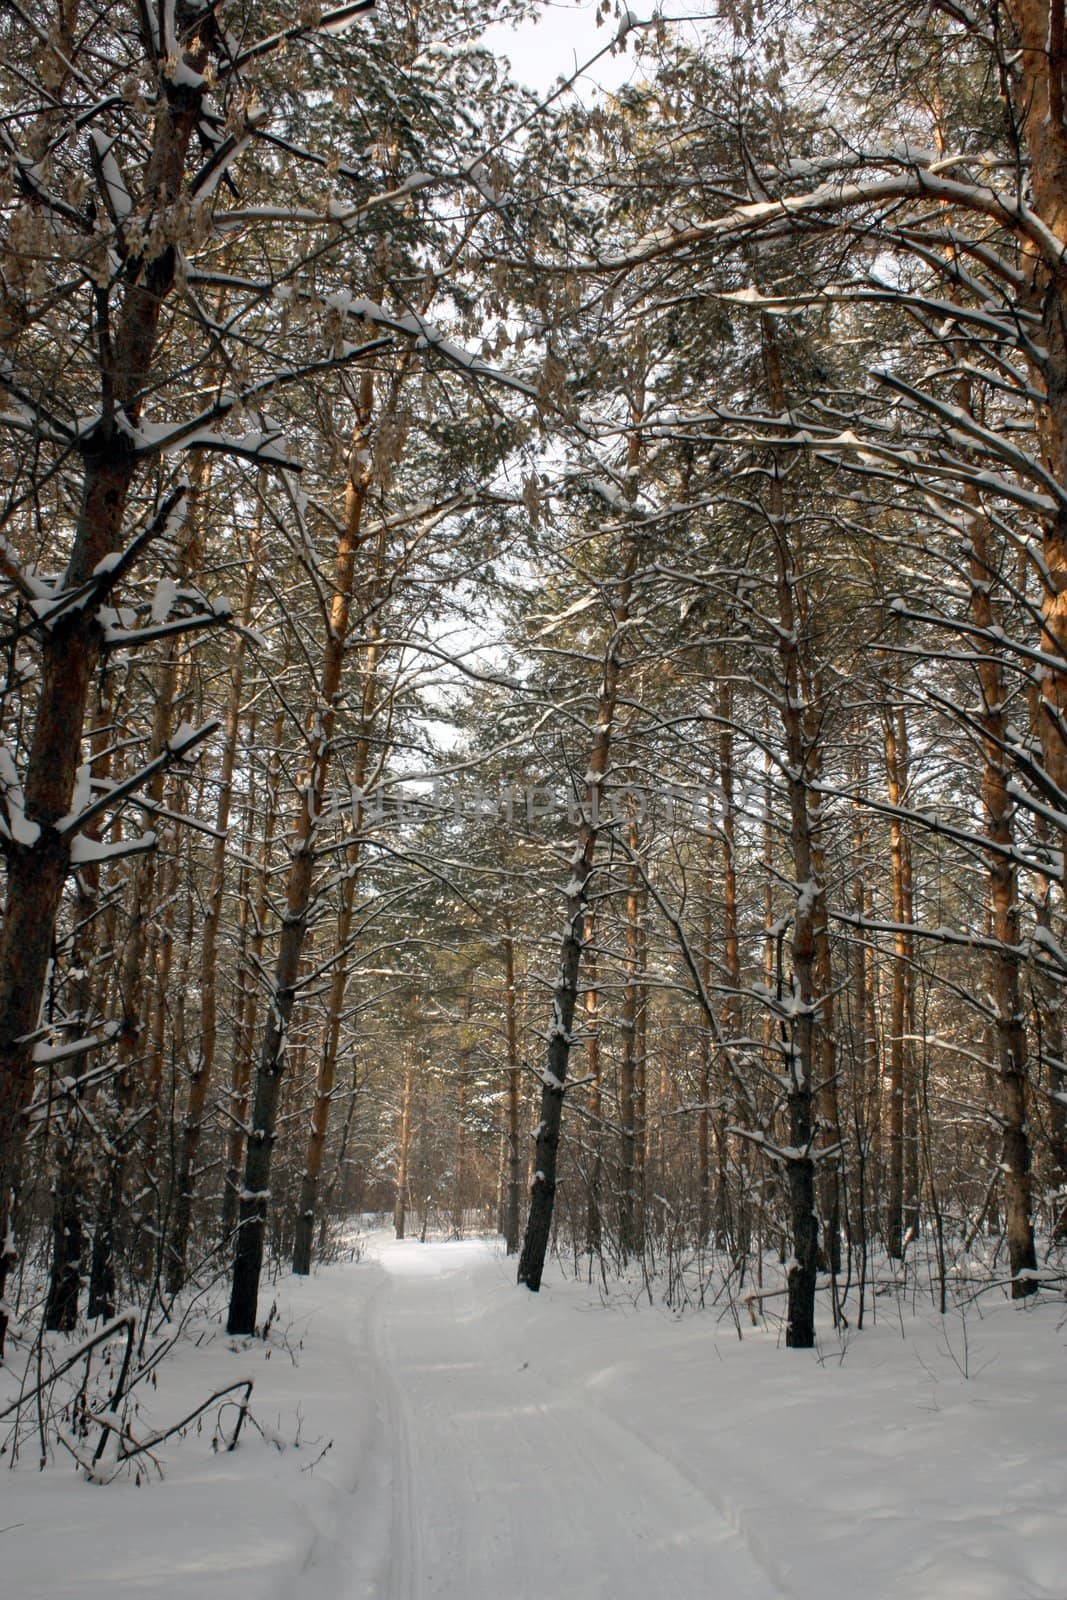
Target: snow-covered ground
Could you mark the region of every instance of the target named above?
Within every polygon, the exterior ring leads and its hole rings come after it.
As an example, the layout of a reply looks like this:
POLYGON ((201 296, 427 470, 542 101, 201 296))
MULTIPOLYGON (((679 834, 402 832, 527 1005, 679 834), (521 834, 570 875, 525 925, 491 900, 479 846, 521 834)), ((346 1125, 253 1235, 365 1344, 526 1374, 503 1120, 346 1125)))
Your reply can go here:
POLYGON ((38 1474, 31 1449, 0 1481, 0 1592, 14 1600, 201 1600, 415 1600, 541 1600, 541 1596, 690 1600, 1029 1600, 1067 1597, 1067 1430, 1063 1409, 1067 1308, 1052 1296, 1016 1307, 991 1295, 945 1320, 880 1302, 878 1323, 843 1345, 830 1332, 818 1353, 785 1352, 772 1334, 692 1311, 681 1318, 619 1295, 603 1306, 596 1289, 551 1275, 538 1298, 519 1291, 496 1242, 397 1243, 375 1236, 361 1260, 281 1283, 271 1344, 230 1340, 211 1322, 161 1369, 146 1425, 177 1418, 213 1389, 247 1374, 255 1379, 255 1421, 234 1453, 212 1452, 212 1421, 163 1447, 166 1481, 89 1486, 61 1462, 38 1474))

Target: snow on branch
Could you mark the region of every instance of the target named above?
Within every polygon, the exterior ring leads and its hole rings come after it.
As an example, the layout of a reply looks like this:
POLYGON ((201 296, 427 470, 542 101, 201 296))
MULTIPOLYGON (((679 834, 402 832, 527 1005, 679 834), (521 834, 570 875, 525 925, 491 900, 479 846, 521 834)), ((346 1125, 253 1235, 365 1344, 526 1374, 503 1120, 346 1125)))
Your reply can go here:
MULTIPOLYGON (((981 426, 969 412, 918 389, 886 369, 873 369, 873 377, 906 398, 917 408, 928 411, 949 426, 949 436, 953 443, 969 446, 977 443, 984 451, 997 456, 1020 472, 1038 482, 1046 492, 1052 510, 1057 501, 1061 508, 1067 506, 1067 492, 1036 457, 1020 449, 1003 433, 981 426)), ((987 474, 976 474, 977 481, 986 481, 987 474)))
POLYGON ((388 347, 392 341, 387 338, 377 338, 355 345, 346 345, 340 353, 295 366, 282 366, 272 371, 269 376, 240 393, 222 389, 212 404, 184 423, 141 423, 135 428, 127 421, 123 424, 138 457, 147 458, 179 449, 204 449, 230 454, 249 461, 256 465, 276 467, 284 471, 300 471, 301 464, 284 448, 284 428, 264 416, 262 429, 249 431, 242 435, 229 435, 218 432, 214 425, 223 420, 237 408, 254 409, 274 391, 325 372, 334 371, 388 347))
POLYGON ((130 569, 148 544, 158 537, 173 538, 178 533, 186 515, 189 484, 183 480, 166 496, 149 522, 131 538, 124 549, 110 553, 100 561, 87 581, 72 588, 51 586, 32 580, 37 592, 30 597, 29 605, 38 627, 51 628, 58 619, 73 610, 83 610, 100 602, 130 569))
MULTIPOLYGON (((91 233, 93 224, 86 214, 51 192, 37 163, 21 153, 5 127, 0 126, 0 150, 6 152, 11 164, 12 174, 17 185, 25 197, 43 209, 63 219, 65 223, 83 234, 91 233)), ((50 49, 55 45, 49 40, 50 49)))
POLYGON ((266 116, 265 110, 255 102, 245 111, 242 131, 215 139, 213 151, 193 178, 190 188, 192 198, 201 202, 210 197, 231 167, 248 148, 266 116))
POLYGON ((121 1030, 121 1024, 116 1021, 109 1022, 97 1033, 55 1043, 48 1039, 40 1040, 34 1045, 32 1054, 34 1063, 38 1065, 52 1065, 84 1055, 113 1041, 121 1030))
MULTIPOLYGON (((909 154, 910 170, 861 181, 833 178, 802 194, 747 202, 708 221, 652 232, 628 250, 567 265, 567 272, 623 271, 668 256, 689 255, 709 244, 736 244, 757 238, 772 239, 795 233, 801 226, 824 231, 838 214, 850 210, 891 206, 902 200, 930 200, 986 217, 1026 239, 1054 270, 1062 268, 1064 245, 1021 197, 1012 192, 948 177, 909 154)), ((883 153, 871 159, 881 165, 890 164, 883 153)), ((873 224, 865 221, 864 230, 869 233, 873 224)))
MULTIPOLYGON (((135 428, 119 413, 120 425, 133 442, 135 455, 144 458, 166 453, 179 448, 186 450, 197 449, 226 453, 261 466, 279 466, 289 470, 299 470, 299 463, 289 456, 284 446, 284 431, 280 426, 248 431, 240 435, 229 435, 201 425, 204 415, 187 423, 176 424, 140 422, 135 428)), ((226 393, 207 415, 220 419, 243 402, 242 397, 226 393)))
POLYGON ((91 162, 106 209, 115 225, 119 226, 127 220, 133 209, 133 202, 114 152, 116 138, 107 136, 96 129, 90 129, 89 137, 91 162))
POLYGON ((0 534, 0 574, 5 578, 27 603, 31 604, 53 594, 52 588, 38 577, 32 566, 23 565, 16 550, 0 534))
POLYGON ((104 624, 104 644, 106 649, 129 648, 159 639, 209 628, 231 621, 232 609, 229 601, 222 596, 214 601, 198 596, 202 606, 193 612, 152 623, 144 627, 126 627, 116 613, 102 613, 104 624))
MULTIPOLYGON (((166 769, 175 762, 188 759, 196 748, 219 729, 221 724, 219 718, 212 718, 197 729, 184 722, 167 743, 162 752, 135 773, 118 783, 111 785, 94 799, 88 801, 57 824, 57 831, 64 837, 69 837, 82 831, 96 818, 132 796, 157 773, 166 769)), ((103 859, 85 856, 81 859, 103 859)))
POLYGON ((39 825, 26 816, 24 794, 11 750, 5 742, 0 742, 0 842, 4 841, 30 848, 37 842, 40 835, 39 825))
POLYGON ((17 409, 0 414, 0 423, 17 431, 29 434, 59 445, 70 446, 77 438, 75 430, 44 406, 39 399, 21 384, 9 362, 0 356, 0 384, 17 403, 17 409))
POLYGON ((374 9, 375 0, 351 0, 351 2, 326 11, 314 22, 301 21, 264 38, 236 53, 225 69, 229 73, 237 72, 249 62, 279 49, 289 42, 318 33, 333 36, 343 35, 362 15, 374 9))
POLYGON ((157 842, 157 835, 151 831, 143 834, 109 842, 96 839, 88 835, 79 835, 72 840, 70 851, 70 864, 72 868, 109 861, 118 861, 136 854, 143 854, 153 850, 157 842))
POLYGON ((536 400, 539 393, 535 387, 502 369, 491 366, 479 357, 448 339, 432 322, 414 312, 394 316, 369 298, 352 296, 348 291, 339 291, 327 297, 327 303, 341 313, 393 331, 413 340, 416 350, 433 351, 455 368, 487 379, 536 400))
POLYGON ((815 1166, 840 1158, 842 1146, 839 1141, 816 1150, 811 1143, 803 1146, 781 1146, 774 1144, 763 1132, 746 1129, 736 1125, 727 1127, 727 1133, 754 1144, 770 1159, 784 1165, 808 1162, 815 1166))

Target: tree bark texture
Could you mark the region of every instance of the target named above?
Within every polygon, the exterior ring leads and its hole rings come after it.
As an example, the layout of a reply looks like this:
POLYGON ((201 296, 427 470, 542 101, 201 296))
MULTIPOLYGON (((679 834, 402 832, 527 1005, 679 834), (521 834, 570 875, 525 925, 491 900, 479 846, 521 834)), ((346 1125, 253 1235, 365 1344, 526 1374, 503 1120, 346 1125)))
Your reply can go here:
POLYGON ((517 1280, 533 1291, 539 1290, 551 1235, 563 1101, 579 986, 586 911, 587 883, 593 867, 623 664, 623 635, 628 622, 640 543, 632 534, 626 540, 622 572, 612 598, 613 631, 608 646, 597 707, 596 726, 588 765, 583 808, 565 899, 565 919, 551 1013, 529 1210, 517 1280))
MULTIPOLYGON (((83 477, 73 547, 61 588, 68 593, 86 586, 95 601, 66 608, 43 633, 40 688, 24 781, 25 810, 35 837, 9 843, 7 888, 0 942, 0 1306, 11 1261, 11 1209, 19 1187, 26 1114, 33 1092, 33 1035, 38 1023, 59 904, 70 863, 71 835, 59 826, 71 809, 90 688, 104 641, 98 610, 109 586, 97 571, 102 560, 124 548, 126 506, 137 469, 132 441, 118 414, 136 427, 151 379, 162 309, 175 281, 175 250, 164 243, 127 283, 112 340, 112 366, 105 382, 103 416, 83 442, 83 477)), ((160 217, 181 196, 188 147, 200 113, 203 89, 159 75, 160 102, 144 185, 155 215, 160 217)), ((0 1355, 7 1326, 6 1312, 0 1308, 0 1355)), ((193 50, 193 65, 205 60, 193 50)))
MULTIPOLYGON (((291 860, 286 883, 286 904, 254 1086, 252 1114, 247 1133, 243 1187, 240 1193, 233 1273, 227 1327, 231 1334, 254 1333, 270 1193, 270 1179, 280 1090, 312 898, 317 824, 325 802, 358 557, 363 542, 362 521, 369 483, 367 452, 353 448, 351 474, 345 494, 345 515, 337 545, 331 601, 319 689, 319 702, 307 734, 307 771, 291 847, 291 860)), ((362 384, 357 432, 361 438, 369 428, 373 399, 373 376, 367 373, 362 384)))

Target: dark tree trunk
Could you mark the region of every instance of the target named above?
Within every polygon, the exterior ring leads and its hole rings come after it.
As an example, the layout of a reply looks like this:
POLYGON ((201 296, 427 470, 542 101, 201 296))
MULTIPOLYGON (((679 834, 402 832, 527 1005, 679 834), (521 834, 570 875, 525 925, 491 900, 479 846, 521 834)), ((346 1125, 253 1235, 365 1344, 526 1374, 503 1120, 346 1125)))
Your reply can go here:
MULTIPOLYGON (((278 705, 270 730, 270 759, 267 777, 264 820, 255 893, 251 907, 244 901, 239 909, 241 931, 246 943, 239 969, 231 1071, 230 1109, 231 1117, 221 1219, 222 1238, 233 1238, 237 1226, 242 1166, 245 1148, 259 999, 258 973, 262 963, 267 917, 267 890, 278 818, 282 762, 280 753, 285 724, 285 706, 278 705), (251 934, 247 932, 251 909, 251 934)), ((248 803, 248 837, 253 836, 254 794, 250 788, 248 803)), ((288 651, 283 658, 283 674, 289 663, 288 651)), ((251 733, 256 728, 252 718, 251 733)))
POLYGON ((520 1071, 518 1056, 517 1007, 513 937, 509 930, 503 940, 505 964, 505 1008, 507 1055, 506 1112, 506 1179, 504 1213, 504 1229, 506 1253, 510 1255, 517 1253, 519 1249, 521 1168, 520 1148, 520 1071))
MULTIPOLYGON (((57 1141, 52 1223, 53 1251, 44 1325, 51 1331, 70 1332, 76 1327, 81 1284, 87 1272, 85 1218, 91 1168, 81 1118, 81 1079, 88 1063, 85 1055, 77 1058, 70 1102, 63 1117, 57 1141)), ((93 970, 97 952, 97 918, 100 884, 100 863, 89 860, 76 873, 75 928, 69 965, 77 975, 72 1004, 83 1035, 90 1036, 98 1028, 105 1013, 93 970)), ((92 737, 93 768, 101 779, 109 778, 112 765, 110 746, 114 708, 106 681, 101 688, 92 737)), ((98 841, 102 835, 99 818, 86 828, 86 835, 98 841)))
POLYGON ((405 1238, 408 1199, 414 1069, 413 1057, 409 1053, 405 1068, 398 1142, 398 1152, 393 1220, 395 1236, 399 1241, 405 1238))
POLYGON ((60 1167, 55 1186, 52 1220, 53 1258, 45 1310, 45 1326, 49 1331, 70 1332, 77 1326, 80 1292, 86 1242, 82 1220, 83 1195, 73 1160, 67 1160, 60 1167))
MULTIPOLYGON (((602 686, 598 701, 596 726, 585 787, 585 802, 566 898, 565 922, 558 973, 554 989, 546 1065, 542 1080, 541 1106, 529 1211, 517 1279, 533 1292, 539 1290, 550 1239, 557 1179, 557 1163, 565 1083, 567 1074, 580 973, 586 906, 586 888, 595 855, 604 780, 608 767, 622 664, 620 649, 622 631, 628 621, 639 546, 637 538, 630 538, 613 608, 614 627, 606 658, 602 686)), ((636 466, 636 444, 632 442, 630 456, 636 466)))
POLYGON ((238 1222, 227 1328, 228 1334, 254 1334, 270 1192, 270 1180, 279 1096, 286 1062, 286 1048, 307 924, 313 856, 310 840, 295 857, 290 877, 289 903, 283 927, 273 989, 257 1071, 251 1121, 247 1136, 243 1189, 239 1195, 238 1222))
MULTIPOLYGON (((199 1052, 189 1082, 179 1150, 176 1200, 167 1263, 167 1287, 174 1294, 185 1281, 196 1184, 196 1167, 216 1053, 217 1037, 217 959, 218 937, 225 884, 234 771, 241 721, 245 656, 245 636, 238 631, 235 635, 229 668, 230 684, 227 699, 225 730, 215 821, 217 837, 212 850, 211 876, 201 931, 200 974, 201 1020, 199 1052)), ((250 539, 240 617, 243 627, 251 626, 263 517, 261 501, 250 539)))
POLYGON ((311 911, 317 825, 326 797, 339 695, 369 480, 365 451, 358 447, 367 438, 373 403, 373 375, 367 372, 362 379, 356 434, 350 459, 354 466, 346 489, 344 522, 339 533, 334 566, 333 587, 319 686, 319 700, 307 736, 308 761, 287 881, 286 905, 254 1091, 252 1120, 247 1133, 244 1180, 240 1196, 228 1325, 230 1334, 254 1333, 270 1191, 270 1180, 279 1098, 302 955, 311 911))
POLYGON ((580 971, 584 923, 584 894, 568 898, 567 923, 561 950, 560 965, 554 995, 551 1028, 542 1092, 541 1117, 536 1143, 535 1167, 526 1229, 518 1269, 518 1281, 534 1292, 539 1290, 551 1235, 563 1101, 580 971))
MULTIPOLYGON (((588 980, 585 999, 585 1021, 587 1036, 587 1061, 589 1081, 588 1109, 592 1155, 588 1183, 586 1232, 589 1252, 599 1252, 602 1244, 602 1194, 603 1172, 601 1125, 602 1109, 599 1022, 598 963, 595 947, 588 955, 588 980)), ((587 920, 587 937, 591 944, 595 936, 591 913, 587 920)))
MULTIPOLYGON (((33 1034, 38 1024, 56 920, 70 858, 70 840, 55 827, 69 812, 78 767, 90 684, 100 656, 103 634, 98 617, 98 603, 68 609, 43 635, 40 692, 26 770, 25 810, 37 833, 32 842, 13 843, 9 849, 7 890, 0 944, 0 1241, 0 1304, 13 1257, 10 1250, 12 1206, 20 1184, 26 1113, 33 1093, 33 1034)), ((161 310, 174 282, 176 252, 168 242, 144 266, 126 290, 113 341, 112 371, 108 374, 102 420, 84 442, 84 478, 73 549, 62 587, 69 591, 91 584, 103 558, 122 549, 126 506, 136 466, 132 442, 115 417, 118 406, 136 426, 156 351, 161 310)), ((181 194, 187 148, 200 111, 203 90, 163 78, 146 186, 160 213, 181 194)), ((0 1310, 0 1356, 8 1319, 0 1310)), ((108 585, 98 583, 101 601, 108 585)))

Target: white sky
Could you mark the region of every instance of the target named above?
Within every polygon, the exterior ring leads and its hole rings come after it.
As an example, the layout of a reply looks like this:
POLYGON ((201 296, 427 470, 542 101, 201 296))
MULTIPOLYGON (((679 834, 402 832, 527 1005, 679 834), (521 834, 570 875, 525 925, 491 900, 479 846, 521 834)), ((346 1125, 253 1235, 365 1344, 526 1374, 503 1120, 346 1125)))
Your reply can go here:
MULTIPOLYGON (((618 20, 610 17, 599 29, 596 25, 596 0, 543 0, 536 18, 521 23, 517 29, 499 25, 489 28, 483 37, 486 45, 510 60, 515 77, 535 91, 548 92, 558 77, 570 75, 610 42, 618 27, 618 20)), ((635 71, 632 40, 621 53, 603 55, 582 83, 581 92, 591 94, 597 86, 611 91, 619 87, 635 71)), ((630 10, 642 19, 652 14, 654 0, 630 0, 630 10)))

